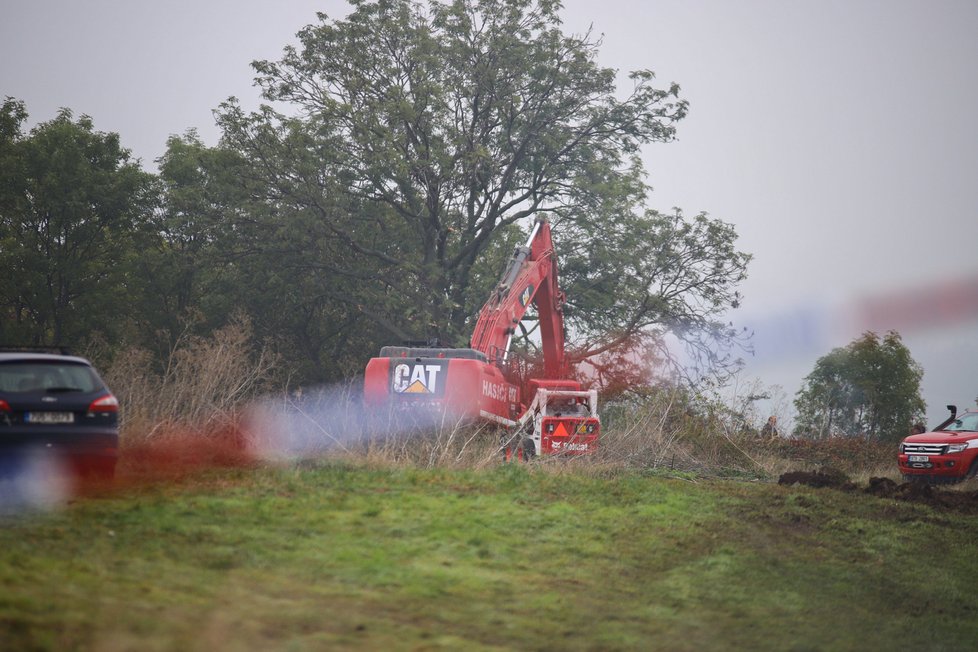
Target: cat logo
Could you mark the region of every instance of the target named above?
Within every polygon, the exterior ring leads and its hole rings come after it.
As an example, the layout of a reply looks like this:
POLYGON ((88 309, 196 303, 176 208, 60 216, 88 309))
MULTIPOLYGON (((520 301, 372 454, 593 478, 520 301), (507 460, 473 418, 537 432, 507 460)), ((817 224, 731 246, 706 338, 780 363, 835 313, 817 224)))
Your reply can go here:
POLYGON ((401 363, 394 365, 391 371, 391 388, 394 394, 409 395, 439 395, 443 393, 444 377, 444 363, 426 361, 428 362, 419 362, 401 363))
POLYGON ((519 299, 522 306, 524 307, 528 304, 531 299, 533 295, 533 285, 528 285, 521 294, 519 299))

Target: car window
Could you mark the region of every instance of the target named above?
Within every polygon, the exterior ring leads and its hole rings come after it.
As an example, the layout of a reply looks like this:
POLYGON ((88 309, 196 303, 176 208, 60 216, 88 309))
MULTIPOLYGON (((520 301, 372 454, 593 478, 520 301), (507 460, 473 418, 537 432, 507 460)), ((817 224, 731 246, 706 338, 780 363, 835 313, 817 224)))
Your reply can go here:
POLYGON ((589 414, 587 407, 573 399, 563 399, 549 404, 547 410, 548 414, 553 415, 559 414, 563 416, 585 416, 589 414))
POLYGON ((961 416, 947 426, 946 430, 951 431, 978 431, 978 413, 968 413, 961 416))
POLYGON ((13 393, 23 393, 52 391, 70 391, 93 392, 105 387, 92 368, 84 364, 55 361, 14 361, 0 363, 0 392, 13 393))

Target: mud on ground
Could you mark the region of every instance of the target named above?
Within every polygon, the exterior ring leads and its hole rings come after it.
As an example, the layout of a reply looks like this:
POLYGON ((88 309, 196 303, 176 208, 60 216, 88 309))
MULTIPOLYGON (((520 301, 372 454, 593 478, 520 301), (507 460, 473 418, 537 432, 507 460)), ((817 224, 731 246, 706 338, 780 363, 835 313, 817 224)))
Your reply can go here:
POLYGON ((970 513, 978 513, 978 491, 969 492, 941 490, 929 484, 908 482, 899 484, 888 478, 882 477, 874 477, 870 479, 867 487, 860 487, 844 474, 832 471, 822 472, 791 471, 780 476, 778 484, 785 485, 799 484, 819 488, 831 488, 846 491, 860 491, 874 496, 924 504, 939 509, 970 513))

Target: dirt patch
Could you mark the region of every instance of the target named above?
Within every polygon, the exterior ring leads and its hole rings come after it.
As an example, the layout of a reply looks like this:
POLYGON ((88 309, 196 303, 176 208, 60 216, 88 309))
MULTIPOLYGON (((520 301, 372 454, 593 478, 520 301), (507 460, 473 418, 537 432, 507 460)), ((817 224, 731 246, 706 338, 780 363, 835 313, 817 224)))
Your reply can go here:
POLYGON ((933 507, 971 513, 978 513, 978 491, 969 492, 941 490, 927 484, 910 482, 898 484, 887 478, 871 478, 866 492, 882 497, 927 504, 933 507))
POLYGON ((844 474, 834 471, 817 471, 813 472, 793 471, 781 475, 777 484, 786 485, 800 484, 818 488, 833 488, 848 491, 858 490, 858 486, 854 483, 844 474))
POLYGON ((867 487, 861 488, 844 475, 837 472, 812 472, 794 471, 783 474, 777 482, 782 485, 800 484, 818 488, 830 488, 848 491, 858 491, 881 498, 886 498, 929 505, 934 508, 969 513, 978 513, 978 491, 970 492, 940 490, 931 485, 917 482, 897 483, 886 477, 874 477, 870 479, 867 487))
MULTIPOLYGON (((869 485, 865 491, 870 494, 880 497, 893 497, 897 490, 901 485, 888 478, 882 477, 874 477, 869 479, 869 485)), ((921 486, 928 490, 931 488, 925 484, 921 486)))

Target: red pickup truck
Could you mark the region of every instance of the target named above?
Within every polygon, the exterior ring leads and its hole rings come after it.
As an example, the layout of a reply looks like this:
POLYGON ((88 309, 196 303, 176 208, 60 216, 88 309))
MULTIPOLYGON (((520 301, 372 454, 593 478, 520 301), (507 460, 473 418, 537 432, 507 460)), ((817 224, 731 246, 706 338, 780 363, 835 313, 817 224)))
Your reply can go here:
POLYGON ((958 415, 956 405, 947 405, 951 416, 932 431, 909 436, 901 442, 898 457, 898 465, 905 480, 935 484, 959 482, 978 474, 978 410, 969 409, 958 415))

